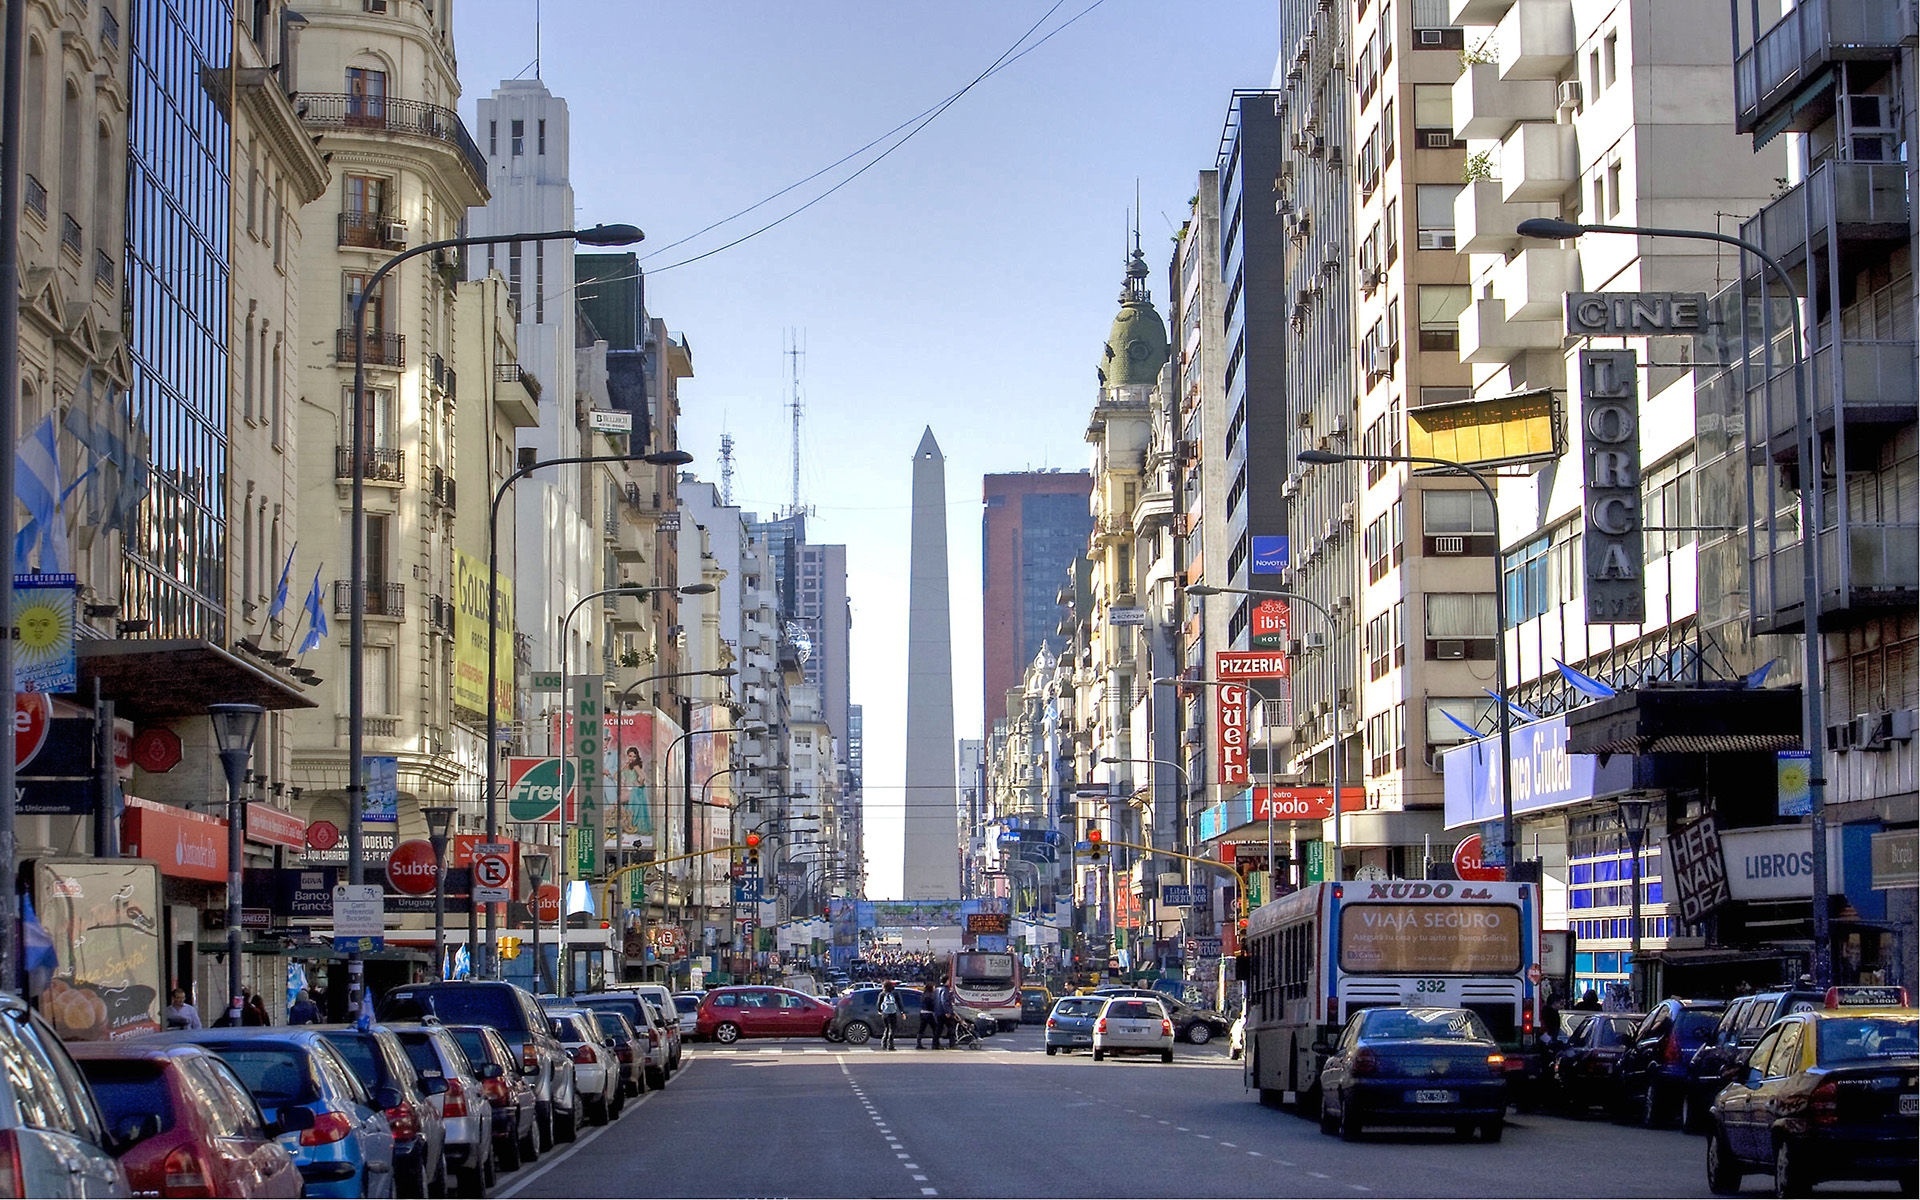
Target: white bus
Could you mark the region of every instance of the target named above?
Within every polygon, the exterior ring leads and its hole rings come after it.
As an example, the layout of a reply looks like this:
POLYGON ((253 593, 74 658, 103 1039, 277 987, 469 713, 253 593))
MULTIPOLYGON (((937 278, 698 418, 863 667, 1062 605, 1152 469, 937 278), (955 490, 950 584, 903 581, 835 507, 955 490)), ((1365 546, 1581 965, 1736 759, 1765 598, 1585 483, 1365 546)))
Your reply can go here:
POLYGON ((1003 1029, 1015 1028, 1021 1021, 1021 969, 1018 957, 1011 953, 959 949, 949 956, 948 978, 960 1006, 992 1019, 1003 1029))
POLYGON ((1318 884, 1264 905, 1249 917, 1240 973, 1247 997, 1244 1068, 1246 1081, 1265 1105, 1292 1102, 1318 1110, 1318 1079, 1323 1057, 1311 1048, 1317 1040, 1333 1041, 1351 1013, 1369 1007, 1430 1005, 1474 1010, 1504 1045, 1517 1046, 1537 1021, 1541 918, 1537 886, 1531 883, 1391 880, 1318 884))

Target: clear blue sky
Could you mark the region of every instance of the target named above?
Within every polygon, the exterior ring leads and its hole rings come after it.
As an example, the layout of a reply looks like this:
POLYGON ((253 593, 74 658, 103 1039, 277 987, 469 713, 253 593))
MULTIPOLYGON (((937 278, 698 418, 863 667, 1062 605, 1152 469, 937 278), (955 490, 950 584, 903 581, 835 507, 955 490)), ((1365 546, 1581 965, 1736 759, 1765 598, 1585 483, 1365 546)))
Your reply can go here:
MULTIPOLYGON (((681 445, 697 457, 692 470, 717 482, 720 434, 735 436, 734 502, 766 514, 787 504, 790 488, 787 333, 802 339, 801 502, 814 508, 809 540, 847 544, 853 614, 852 695, 864 708, 870 893, 899 894, 906 578, 911 453, 929 425, 947 454, 957 734, 980 736, 980 481, 984 473, 1089 465, 1083 434, 1096 390, 1095 363, 1118 300, 1136 186, 1155 302, 1166 308, 1165 264, 1200 171, 1214 166, 1231 89, 1268 86, 1276 54, 1277 0, 1064 0, 1034 36, 1081 16, 1038 48, 981 82, 879 165, 786 223, 705 260, 662 270, 785 215, 855 170, 873 151, 739 219, 670 251, 659 249, 795 183, 944 100, 990 66, 1051 8, 1050 0, 633 3, 629 0, 545 0, 539 74, 571 110, 573 179, 580 223, 631 221, 646 230, 649 310, 690 341, 696 375, 682 386, 681 445)), ((535 0, 463 0, 454 10, 465 116, 500 80, 534 73, 535 0)))

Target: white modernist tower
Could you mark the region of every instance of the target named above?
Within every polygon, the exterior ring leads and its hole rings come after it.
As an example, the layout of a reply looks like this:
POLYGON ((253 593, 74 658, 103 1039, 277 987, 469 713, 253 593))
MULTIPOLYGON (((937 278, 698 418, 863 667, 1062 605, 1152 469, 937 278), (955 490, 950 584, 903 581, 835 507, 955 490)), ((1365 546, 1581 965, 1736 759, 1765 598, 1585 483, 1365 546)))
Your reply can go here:
POLYGON ((947 528, 943 455, 929 426, 915 452, 913 464, 908 628, 904 819, 903 899, 951 899, 959 896, 958 796, 954 720, 947 528))

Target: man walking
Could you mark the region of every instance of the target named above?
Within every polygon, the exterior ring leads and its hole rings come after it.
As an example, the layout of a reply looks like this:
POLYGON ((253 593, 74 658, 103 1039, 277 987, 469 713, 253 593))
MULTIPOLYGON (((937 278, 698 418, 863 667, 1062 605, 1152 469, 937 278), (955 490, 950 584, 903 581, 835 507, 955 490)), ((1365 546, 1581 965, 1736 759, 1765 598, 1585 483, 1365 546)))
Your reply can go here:
POLYGON ((916 1035, 916 1049, 926 1049, 924 1042, 927 1035, 931 1030, 934 1050, 939 1048, 940 1029, 937 1004, 938 996, 935 985, 929 981, 922 985, 919 1022, 916 1035))
POLYGON ((893 980, 889 979, 883 983, 882 991, 876 1006, 881 1022, 881 1050, 895 1050, 895 1038, 900 1015, 900 1007, 893 980))
POLYGON ((171 992, 169 1006, 163 1011, 167 1029, 199 1030, 203 1027, 197 1008, 188 1002, 184 988, 175 987, 171 992))
POLYGON ((938 989, 937 1000, 938 1024, 935 1035, 935 1044, 937 1048, 941 1031, 946 1035, 948 1049, 957 1049, 958 1002, 951 983, 944 983, 938 989))

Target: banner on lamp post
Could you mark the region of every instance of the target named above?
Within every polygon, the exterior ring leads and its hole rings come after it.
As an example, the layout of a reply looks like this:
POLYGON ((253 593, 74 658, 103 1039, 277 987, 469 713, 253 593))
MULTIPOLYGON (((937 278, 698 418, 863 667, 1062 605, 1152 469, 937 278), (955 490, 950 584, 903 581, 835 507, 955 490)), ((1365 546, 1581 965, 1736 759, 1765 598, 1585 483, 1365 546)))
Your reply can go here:
POLYGON ((574 860, 577 877, 586 878, 598 872, 598 851, 604 837, 600 822, 602 759, 604 747, 603 677, 596 675, 577 675, 571 679, 573 748, 577 764, 576 773, 580 835, 574 860))

